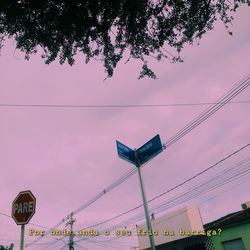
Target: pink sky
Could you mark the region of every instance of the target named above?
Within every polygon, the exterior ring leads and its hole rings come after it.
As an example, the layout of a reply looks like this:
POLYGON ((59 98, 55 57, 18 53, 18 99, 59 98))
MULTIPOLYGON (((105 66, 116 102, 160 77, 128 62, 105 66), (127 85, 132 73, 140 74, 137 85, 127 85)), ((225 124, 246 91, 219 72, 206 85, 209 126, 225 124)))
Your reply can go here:
MULTIPOLYGON (((0 189, 1 195, 0 212, 10 215, 12 201, 21 190, 31 190, 37 199, 37 210, 31 222, 47 227, 53 226, 70 213, 80 207, 110 184, 132 168, 132 165, 118 158, 115 145, 116 139, 133 148, 138 147, 159 133, 164 143, 206 108, 204 106, 129 108, 43 108, 21 107, 0 107, 0 162, 1 170, 0 189)), ((0 103, 23 104, 99 105, 118 104, 160 104, 214 102, 243 78, 250 73, 250 33, 249 29, 250 17, 250 8, 241 8, 237 14, 232 28, 234 35, 230 37, 221 23, 217 23, 216 27, 203 38, 199 46, 188 46, 183 50, 184 64, 171 64, 167 61, 158 63, 152 61, 152 67, 158 76, 157 80, 144 79, 137 80, 140 68, 137 62, 119 65, 113 78, 102 82, 105 77, 102 65, 97 62, 91 62, 86 66, 80 56, 73 67, 55 62, 47 66, 38 55, 32 56, 30 61, 24 61, 23 54, 15 49, 13 41, 7 41, 1 52, 0 61, 0 103)), ((148 200, 206 168, 241 147, 250 142, 250 127, 249 104, 228 104, 200 126, 158 156, 142 169, 148 200)), ((138 176, 134 175, 124 183, 107 194, 88 208, 75 215, 76 219, 76 229, 100 222, 141 204, 141 196, 138 184, 138 176)), ((207 222, 234 211, 240 210, 240 203, 250 200, 249 186, 245 183, 207 202, 201 202, 216 195, 216 191, 181 204, 173 209, 186 206, 199 205, 203 221, 207 222)), ((13 242, 18 250, 20 229, 11 218, 0 215, 0 243, 8 245, 13 242)), ((136 237, 116 239, 117 249, 126 249, 138 245, 136 237)), ((249 156, 250 150, 246 149, 220 166, 222 170, 249 156)), ((173 192, 150 204, 150 208, 176 195, 187 188, 198 183, 198 180, 173 192)), ((84 241, 78 243, 87 249, 113 249, 111 243, 104 245, 84 241)), ((34 245, 26 249, 58 249, 65 244, 61 242, 52 246, 34 245)), ((103 227, 115 224, 143 212, 142 208, 103 227)), ((248 88, 234 99, 250 101, 250 89, 248 88)), ((48 236, 37 243, 53 242, 54 237, 48 236)), ((26 234, 25 244, 35 239, 26 234)), ((208 172, 204 179, 208 178, 215 172, 208 172)))

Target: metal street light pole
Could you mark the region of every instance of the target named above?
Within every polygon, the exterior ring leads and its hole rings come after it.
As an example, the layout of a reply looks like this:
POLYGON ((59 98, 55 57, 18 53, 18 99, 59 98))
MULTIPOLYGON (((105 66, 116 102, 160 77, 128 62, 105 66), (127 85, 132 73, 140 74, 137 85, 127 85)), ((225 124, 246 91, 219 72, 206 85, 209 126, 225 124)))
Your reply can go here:
POLYGON ((140 161, 138 157, 137 151, 135 149, 135 153, 137 162, 136 168, 137 167, 139 179, 140 186, 142 197, 144 208, 148 233, 150 244, 151 250, 155 250, 155 245, 154 238, 153 234, 152 227, 149 214, 148 206, 145 192, 144 187, 143 181, 140 168, 141 166, 140 161))
POLYGON ((119 157, 135 165, 138 171, 139 180, 142 197, 143 201, 145 216, 146 217, 147 231, 149 237, 150 245, 150 249, 152 250, 156 250, 155 245, 152 227, 149 215, 149 213, 146 196, 144 189, 144 187, 141 173, 140 169, 142 164, 146 163, 148 161, 163 151, 163 147, 160 138, 159 134, 158 134, 138 149, 132 149, 122 143, 116 140, 116 144, 119 157))

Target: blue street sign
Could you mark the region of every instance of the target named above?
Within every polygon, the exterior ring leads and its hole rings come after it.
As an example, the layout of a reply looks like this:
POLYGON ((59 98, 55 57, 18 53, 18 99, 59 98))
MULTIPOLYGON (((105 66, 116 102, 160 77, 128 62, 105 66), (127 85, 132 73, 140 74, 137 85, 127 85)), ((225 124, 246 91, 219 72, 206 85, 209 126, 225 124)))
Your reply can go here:
POLYGON ((149 160, 154 157, 158 154, 163 151, 163 149, 159 134, 158 134, 149 141, 143 145, 143 146, 138 149, 137 150, 137 155, 139 159, 141 165, 142 164, 143 164, 149 160))
POLYGON ((133 164, 136 165, 135 151, 118 141, 116 141, 117 148, 118 154, 119 157, 123 159, 128 161, 133 164))

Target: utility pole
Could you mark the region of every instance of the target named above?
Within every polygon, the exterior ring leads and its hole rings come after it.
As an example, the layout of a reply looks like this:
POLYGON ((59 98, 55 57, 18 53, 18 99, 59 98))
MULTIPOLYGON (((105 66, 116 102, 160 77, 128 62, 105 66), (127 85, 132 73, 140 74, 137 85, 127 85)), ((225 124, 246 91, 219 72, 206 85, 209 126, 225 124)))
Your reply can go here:
POLYGON ((76 220, 77 219, 73 219, 73 211, 68 217, 69 221, 67 222, 65 226, 68 227, 66 226, 70 225, 70 231, 69 246, 69 250, 74 250, 74 242, 73 237, 74 239, 73 225, 76 220))

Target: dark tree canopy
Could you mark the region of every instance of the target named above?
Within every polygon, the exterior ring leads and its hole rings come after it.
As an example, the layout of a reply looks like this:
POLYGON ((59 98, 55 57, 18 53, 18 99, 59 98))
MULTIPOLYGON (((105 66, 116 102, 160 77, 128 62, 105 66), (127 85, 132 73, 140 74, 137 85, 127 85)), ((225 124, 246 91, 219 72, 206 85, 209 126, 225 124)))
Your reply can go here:
POLYGON ((48 65, 58 57, 62 65, 66 60, 70 65, 74 65, 74 56, 81 51, 86 56, 86 64, 91 59, 100 60, 104 65, 108 78, 112 76, 117 63, 126 55, 127 59, 140 59, 142 64, 141 78, 145 75, 155 78, 153 71, 147 65, 148 55, 158 60, 169 58, 172 62, 181 61, 179 53, 186 42, 190 44, 202 37, 207 31, 213 29, 213 24, 217 19, 221 19, 227 29, 233 18, 232 13, 236 11, 240 4, 250 4, 250 0, 129 0, 30 0, 0 0, 0 44, 2 48, 5 37, 14 38, 16 42, 16 47, 25 53, 25 58, 29 59, 30 55, 36 53, 39 46, 43 49, 42 57, 48 65), (170 46, 176 50, 175 56, 168 52, 166 48, 170 46))

